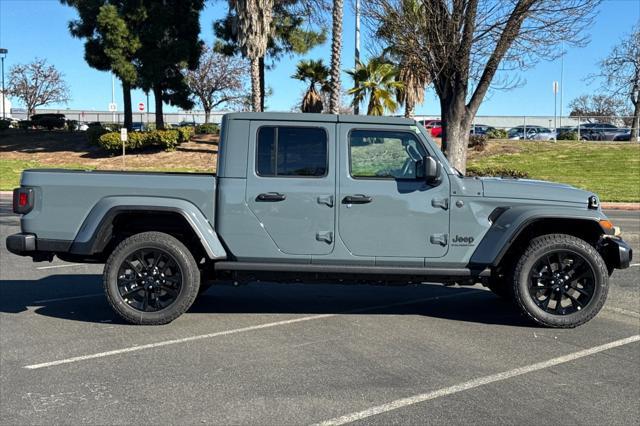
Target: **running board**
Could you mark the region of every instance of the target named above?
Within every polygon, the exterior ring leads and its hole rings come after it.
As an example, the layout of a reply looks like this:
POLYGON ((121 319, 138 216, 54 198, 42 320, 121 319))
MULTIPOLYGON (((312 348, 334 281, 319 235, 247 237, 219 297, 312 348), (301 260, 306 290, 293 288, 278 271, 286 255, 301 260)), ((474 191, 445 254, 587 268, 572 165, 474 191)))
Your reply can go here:
POLYGON ((214 264, 215 270, 224 271, 249 271, 280 272, 323 273, 377 275, 400 275, 450 277, 489 277, 491 274, 490 268, 486 268, 482 270, 474 270, 467 268, 429 268, 386 266, 365 266, 343 265, 315 264, 283 263, 247 262, 219 261, 214 264))

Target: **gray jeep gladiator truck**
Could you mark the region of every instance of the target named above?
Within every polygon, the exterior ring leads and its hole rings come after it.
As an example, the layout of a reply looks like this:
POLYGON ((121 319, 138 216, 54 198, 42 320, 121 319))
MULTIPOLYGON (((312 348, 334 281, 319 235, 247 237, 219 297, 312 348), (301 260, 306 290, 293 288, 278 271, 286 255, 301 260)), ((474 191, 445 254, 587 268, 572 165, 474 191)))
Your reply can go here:
POLYGON ((485 284, 497 295, 513 300, 523 313, 538 324, 551 327, 575 327, 593 318, 606 302, 609 275, 617 268, 628 268, 633 253, 601 209, 596 195, 566 185, 519 179, 466 177, 452 168, 425 128, 409 119, 342 115, 266 113, 232 113, 223 117, 216 174, 199 174, 42 170, 26 170, 14 195, 14 212, 21 214, 21 233, 7 237, 9 251, 41 261, 57 257, 66 261, 104 263, 104 289, 109 303, 124 320, 138 324, 166 324, 187 311, 203 288, 217 282, 334 280, 339 282, 485 284))

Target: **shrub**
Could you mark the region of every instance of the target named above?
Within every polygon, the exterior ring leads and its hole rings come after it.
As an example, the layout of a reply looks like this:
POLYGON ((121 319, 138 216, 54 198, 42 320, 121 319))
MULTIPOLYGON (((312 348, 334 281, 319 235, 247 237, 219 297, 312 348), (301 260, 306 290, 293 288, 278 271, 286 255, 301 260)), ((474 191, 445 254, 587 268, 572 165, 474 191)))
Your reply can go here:
POLYGON ((174 151, 176 147, 179 143, 179 132, 176 130, 156 130, 151 132, 147 132, 149 140, 149 144, 159 146, 163 148, 167 151, 174 151))
POLYGON ((566 132, 562 132, 557 136, 557 140, 562 140, 577 141, 579 140, 577 131, 568 131, 566 132))
POLYGON ((216 124, 210 123, 207 123, 196 126, 195 132, 199 134, 218 134, 219 132, 219 126, 216 124))
POLYGON ((102 135, 109 133, 109 130, 101 126, 91 126, 87 128, 86 134, 87 138, 90 143, 95 144, 100 144, 99 140, 102 135))
POLYGON ((6 119, 0 119, 0 130, 4 130, 9 128, 11 124, 11 121, 6 119))
POLYGON ((508 135, 506 129, 501 129, 495 128, 488 131, 487 130, 486 136, 490 139, 507 139, 508 135))
POLYGON ((471 135, 469 138, 468 147, 473 149, 477 151, 483 151, 486 147, 487 141, 487 137, 484 135, 471 135))
POLYGON ((19 121, 18 126, 21 129, 29 129, 33 127, 33 123, 29 120, 21 120, 23 121, 19 121))
POLYGON ((100 146, 107 150, 114 151, 122 149, 122 143, 120 139, 120 132, 110 132, 102 134, 98 138, 98 142, 100 146))
POLYGON ((189 126, 183 126, 185 127, 180 127, 175 130, 177 130, 179 135, 178 137, 178 141, 179 143, 188 142, 191 138, 194 132, 194 128, 189 126))
POLYGON ((471 166, 467 168, 466 175, 472 177, 499 177, 522 178, 527 178, 529 177, 528 173, 523 171, 501 167, 481 167, 471 166))

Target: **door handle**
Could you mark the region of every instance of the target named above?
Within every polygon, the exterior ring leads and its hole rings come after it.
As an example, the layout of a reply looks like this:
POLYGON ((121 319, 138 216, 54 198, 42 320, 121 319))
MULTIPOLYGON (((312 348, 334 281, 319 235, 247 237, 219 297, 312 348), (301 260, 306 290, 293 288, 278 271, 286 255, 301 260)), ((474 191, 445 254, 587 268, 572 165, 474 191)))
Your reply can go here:
POLYGON ((270 192, 268 193, 262 193, 258 195, 256 199, 257 201, 270 202, 275 202, 282 201, 286 199, 286 195, 276 192, 270 192))
POLYGON ((345 196, 342 201, 343 204, 364 204, 372 202, 373 198, 366 195, 360 194, 354 194, 356 195, 345 196))

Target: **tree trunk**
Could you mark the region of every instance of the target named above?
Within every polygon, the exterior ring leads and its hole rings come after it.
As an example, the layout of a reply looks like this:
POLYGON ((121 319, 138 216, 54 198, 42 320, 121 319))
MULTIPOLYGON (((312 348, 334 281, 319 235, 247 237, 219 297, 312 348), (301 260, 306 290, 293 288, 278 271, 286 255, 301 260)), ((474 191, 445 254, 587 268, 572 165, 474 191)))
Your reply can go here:
POLYGON ((162 90, 160 86, 157 85, 153 87, 155 106, 155 115, 156 129, 161 130, 159 129, 164 129, 163 109, 162 90))
POLYGON ((404 117, 407 118, 412 118, 414 114, 415 106, 412 102, 409 101, 408 98, 405 101, 405 108, 404 117))
POLYGON ((132 128, 132 119, 133 121, 132 112, 131 89, 131 84, 122 80, 124 111, 124 126, 129 132, 132 128))
POLYGON ((210 116, 211 110, 210 108, 205 108, 205 124, 208 124, 210 120, 210 116))
POLYGON ((630 137, 630 141, 633 142, 637 141, 637 137, 638 137, 640 131, 639 126, 640 128, 640 99, 639 101, 635 103, 634 112, 633 122, 630 137))
POLYGON ((265 65, 264 56, 259 58, 260 76, 260 111, 264 111, 265 109, 265 65))
POLYGON ((340 81, 341 65, 342 31, 343 9, 343 0, 333 0, 332 19, 332 32, 331 61, 330 102, 329 109, 331 114, 338 114, 340 105, 341 85, 340 81))
POLYGON ((469 138, 469 127, 471 115, 467 112, 464 100, 464 92, 460 92, 461 96, 457 95, 444 98, 445 100, 441 99, 442 129, 442 148, 446 155, 451 165, 464 174, 466 170, 467 149, 469 138))
POLYGON ((259 58, 252 58, 250 62, 251 64, 251 88, 252 104, 252 108, 254 112, 261 112, 261 98, 260 81, 259 58))

